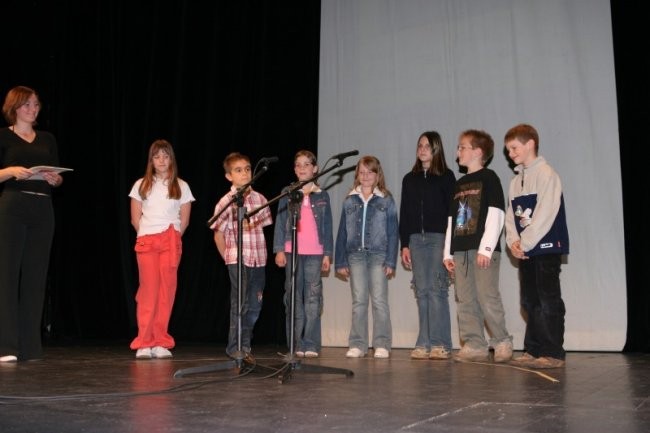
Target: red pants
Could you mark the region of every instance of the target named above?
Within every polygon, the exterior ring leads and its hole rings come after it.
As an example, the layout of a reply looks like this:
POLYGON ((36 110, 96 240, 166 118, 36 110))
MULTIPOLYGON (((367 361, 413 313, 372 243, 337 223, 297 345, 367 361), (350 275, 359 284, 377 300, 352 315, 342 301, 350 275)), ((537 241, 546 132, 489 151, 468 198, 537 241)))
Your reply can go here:
POLYGON ((167 348, 172 348, 176 345, 173 337, 167 332, 177 287, 177 272, 182 250, 181 235, 171 224, 166 231, 158 234, 141 236, 136 239, 135 249, 139 271, 139 287, 136 295, 137 309, 136 313, 138 328, 138 335, 130 344, 131 349, 161 346, 167 348))

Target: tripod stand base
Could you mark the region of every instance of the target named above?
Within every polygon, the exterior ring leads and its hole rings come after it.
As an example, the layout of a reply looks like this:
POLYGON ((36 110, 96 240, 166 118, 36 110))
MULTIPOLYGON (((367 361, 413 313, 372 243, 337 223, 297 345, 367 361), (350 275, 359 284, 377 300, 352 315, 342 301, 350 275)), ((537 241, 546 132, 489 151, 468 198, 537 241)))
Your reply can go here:
POLYGON ((341 374, 349 378, 353 376, 354 372, 347 369, 324 366, 316 365, 304 364, 300 361, 290 356, 288 356, 285 364, 279 368, 276 374, 280 383, 283 383, 291 380, 294 371, 299 371, 304 373, 319 374, 341 374))
POLYGON ((250 355, 240 351, 236 351, 230 356, 234 359, 218 363, 202 366, 194 367, 178 370, 173 375, 174 378, 180 378, 190 374, 197 374, 236 369, 239 374, 244 374, 253 370, 256 365, 254 358, 250 355))

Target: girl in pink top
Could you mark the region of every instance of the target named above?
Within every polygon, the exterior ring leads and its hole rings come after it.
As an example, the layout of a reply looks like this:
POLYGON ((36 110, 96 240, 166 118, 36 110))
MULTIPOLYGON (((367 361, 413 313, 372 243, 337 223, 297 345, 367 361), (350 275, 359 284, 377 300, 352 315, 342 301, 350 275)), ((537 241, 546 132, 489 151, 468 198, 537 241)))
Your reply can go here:
MULTIPOLYGON (((279 201, 275 227, 273 248, 276 265, 286 268, 285 295, 287 345, 293 339, 296 357, 318 357, 321 349, 321 317, 323 300, 321 272, 329 272, 333 249, 332 217, 329 194, 315 182, 308 182, 319 171, 315 155, 308 150, 301 150, 294 156, 294 171, 299 182, 307 182, 301 188, 283 197, 279 201), (293 328, 291 326, 293 263, 295 263, 295 274, 293 328), (295 256, 292 252, 294 220, 297 250, 295 256)), ((286 187, 283 192, 289 192, 292 187, 286 187)))

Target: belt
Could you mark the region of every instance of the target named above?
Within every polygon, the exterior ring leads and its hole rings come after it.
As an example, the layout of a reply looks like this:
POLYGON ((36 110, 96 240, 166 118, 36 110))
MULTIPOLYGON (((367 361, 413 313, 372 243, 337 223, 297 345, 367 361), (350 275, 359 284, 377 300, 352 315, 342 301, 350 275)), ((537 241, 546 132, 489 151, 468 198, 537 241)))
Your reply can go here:
POLYGON ((48 197, 51 195, 44 193, 37 192, 31 191, 21 191, 19 192, 33 195, 35 195, 48 197))

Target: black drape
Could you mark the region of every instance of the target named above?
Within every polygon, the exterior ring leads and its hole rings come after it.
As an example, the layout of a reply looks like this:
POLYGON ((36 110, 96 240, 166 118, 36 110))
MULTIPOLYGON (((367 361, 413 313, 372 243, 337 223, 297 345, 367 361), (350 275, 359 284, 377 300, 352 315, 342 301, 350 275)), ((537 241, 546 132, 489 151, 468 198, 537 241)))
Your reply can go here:
MULTIPOLYGON (((50 338, 105 339, 127 340, 135 335, 133 297, 137 288, 137 269, 132 248, 135 235, 129 221, 128 193, 133 182, 144 173, 147 148, 155 138, 167 138, 175 146, 181 175, 190 185, 195 196, 190 226, 183 239, 184 252, 179 275, 179 289, 170 328, 177 340, 225 343, 228 325, 228 275, 205 224, 217 200, 229 188, 221 164, 226 154, 234 150, 249 154, 254 165, 263 156, 278 156, 280 160, 254 187, 271 199, 293 180, 292 157, 299 148, 317 150, 318 69, 319 62, 320 0, 287 3, 264 0, 229 2, 158 1, 40 0, 4 0, 0 5, 4 39, 0 88, 3 94, 18 83, 36 88, 44 104, 39 120, 41 128, 54 132, 59 140, 61 164, 76 171, 64 174, 65 183, 55 194, 56 227, 44 323, 50 338)), ((628 351, 650 351, 650 298, 643 272, 647 259, 648 226, 639 209, 646 196, 634 173, 645 138, 644 127, 649 117, 648 44, 642 7, 620 0, 611 0, 622 164, 628 294, 628 351)), ((255 334, 256 342, 284 343, 282 295, 283 272, 270 261, 267 267, 268 282, 265 303, 255 334)))
MULTIPOLYGON (((38 127, 52 131, 59 141, 61 164, 75 170, 66 174, 64 185, 55 193, 56 231, 51 264, 45 320, 46 331, 54 338, 129 339, 135 335, 134 296, 137 286, 137 266, 132 248, 135 234, 130 224, 128 193, 134 181, 144 174, 148 147, 157 138, 169 139, 176 151, 180 176, 189 183, 195 198, 190 225, 183 238, 183 255, 179 273, 178 293, 169 329, 178 340, 226 342, 230 285, 225 265, 219 256, 206 223, 211 216, 216 202, 229 188, 221 162, 231 150, 248 154, 253 165, 263 156, 280 157, 253 186, 270 200, 294 179, 292 157, 299 148, 316 150, 317 130, 320 1, 294 2, 291 6, 263 0, 236 2, 149 1, 144 2, 75 0, 65 2, 37 1, 5 1, 0 8, 9 44, 0 84, 4 93, 18 83, 37 89, 44 105, 38 127)), ((284 273, 271 259, 267 268, 268 281, 264 307, 255 334, 256 342, 285 342, 282 300, 284 273)), ((266 232, 270 248, 273 228, 266 232)))
POLYGON ((647 34, 647 15, 641 4, 619 0, 611 0, 611 5, 617 96, 624 214, 628 312, 627 340, 624 351, 633 351, 650 352, 650 291, 648 287, 648 279, 643 269, 648 268, 648 260, 650 256, 646 243, 650 236, 649 226, 639 211, 641 204, 647 202, 648 196, 645 176, 638 171, 645 172, 645 156, 641 157, 640 150, 647 146, 647 126, 650 120, 650 60, 647 54, 650 50, 650 39, 647 34))

